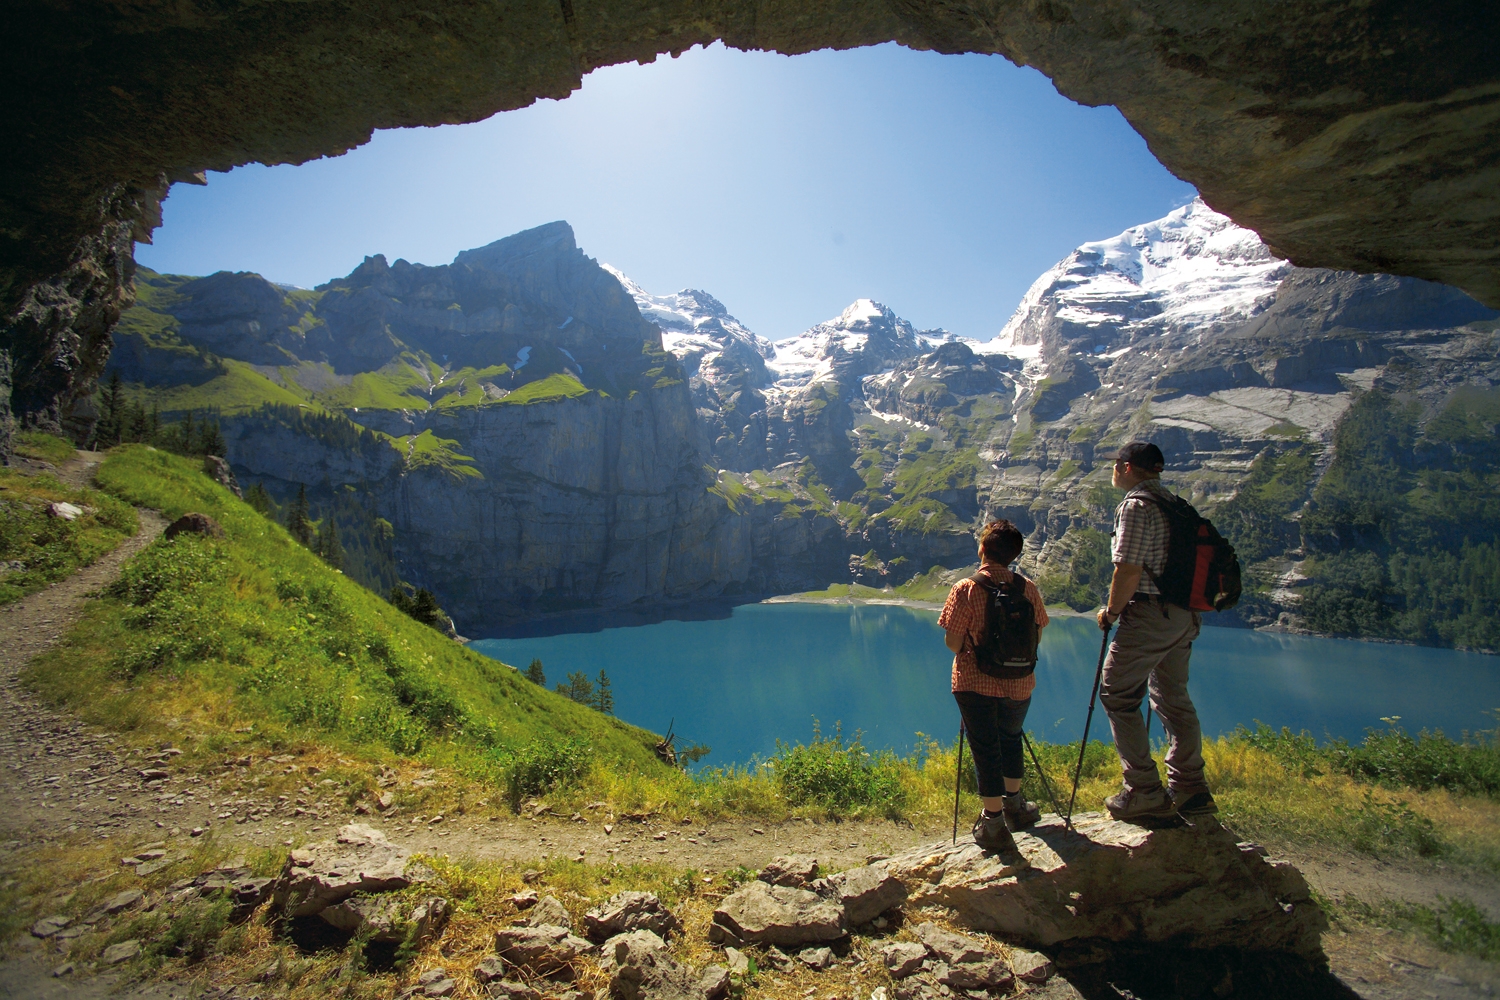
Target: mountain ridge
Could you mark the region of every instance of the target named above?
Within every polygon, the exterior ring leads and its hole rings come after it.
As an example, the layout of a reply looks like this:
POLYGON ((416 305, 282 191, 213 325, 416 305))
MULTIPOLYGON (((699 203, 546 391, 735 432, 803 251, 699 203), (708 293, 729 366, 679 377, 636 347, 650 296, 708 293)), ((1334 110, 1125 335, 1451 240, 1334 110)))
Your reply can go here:
MULTIPOLYGON (((1456 385, 1497 382, 1493 361, 1473 363, 1494 336, 1494 314, 1456 291, 1413 280, 1304 270, 1276 260, 1254 235, 1195 201, 1156 221, 1081 247, 1039 277, 994 339, 981 342, 916 328, 882 303, 861 298, 836 317, 775 344, 749 330, 710 292, 688 289, 660 297, 582 253, 565 222, 510 236, 433 267, 369 257, 349 275, 309 290, 281 291, 257 276, 145 276, 142 303, 120 326, 116 368, 164 410, 220 400, 236 473, 282 493, 322 470, 322 494, 353 490, 395 526, 394 552, 406 575, 435 591, 470 632, 584 608, 651 610, 707 598, 738 600, 852 580, 880 586, 971 561, 973 527, 986 517, 1010 516, 1030 537, 1027 567, 1069 599, 1083 601, 1081 561, 1096 563, 1111 492, 1095 456, 1136 435, 1157 438, 1169 455, 1168 481, 1208 511, 1231 510, 1258 469, 1296 452, 1313 464, 1277 523, 1295 524, 1333 462, 1332 441, 1357 395, 1387 388, 1424 399, 1423 423, 1442 412, 1456 385), (325 410, 387 436, 391 455, 372 464, 298 438, 261 411, 268 402, 325 410)), ((1257 593, 1241 620, 1296 626, 1296 593, 1283 584, 1308 564, 1289 547, 1259 559, 1257 593)))

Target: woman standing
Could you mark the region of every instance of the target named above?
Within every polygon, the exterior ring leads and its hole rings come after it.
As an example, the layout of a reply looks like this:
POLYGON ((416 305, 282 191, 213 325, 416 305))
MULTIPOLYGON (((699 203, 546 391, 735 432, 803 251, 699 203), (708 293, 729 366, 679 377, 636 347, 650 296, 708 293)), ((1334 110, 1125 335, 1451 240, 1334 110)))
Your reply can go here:
POLYGON ((953 586, 939 618, 949 649, 955 653, 952 669, 952 690, 969 737, 983 810, 972 827, 974 841, 983 849, 1005 853, 1017 850, 1011 832, 1036 823, 1041 811, 1020 793, 1024 770, 1023 727, 1035 685, 1036 644, 1049 619, 1038 587, 1008 567, 1020 556, 1024 542, 1021 532, 1007 519, 986 524, 979 537, 980 571, 953 586))

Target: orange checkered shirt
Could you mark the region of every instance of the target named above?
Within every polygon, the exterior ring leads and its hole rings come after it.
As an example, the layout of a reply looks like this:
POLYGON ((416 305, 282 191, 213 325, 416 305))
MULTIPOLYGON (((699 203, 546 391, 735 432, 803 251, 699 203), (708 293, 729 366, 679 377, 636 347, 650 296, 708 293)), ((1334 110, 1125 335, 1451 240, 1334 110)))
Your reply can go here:
MULTIPOLYGON (((966 578, 953 586, 938 620, 939 626, 950 631, 962 631, 970 638, 963 650, 955 656, 952 668, 952 692, 966 691, 989 696, 1023 700, 1031 696, 1035 686, 1035 674, 1013 679, 995 678, 978 671, 973 648, 982 641, 988 595, 983 587, 966 578)), ((1039 589, 1028 578, 1025 590, 1026 596, 1035 608, 1038 629, 1045 627, 1050 621, 1039 589)), ((1007 568, 987 564, 984 568, 991 578, 998 582, 1008 581, 1012 575, 1007 568)))

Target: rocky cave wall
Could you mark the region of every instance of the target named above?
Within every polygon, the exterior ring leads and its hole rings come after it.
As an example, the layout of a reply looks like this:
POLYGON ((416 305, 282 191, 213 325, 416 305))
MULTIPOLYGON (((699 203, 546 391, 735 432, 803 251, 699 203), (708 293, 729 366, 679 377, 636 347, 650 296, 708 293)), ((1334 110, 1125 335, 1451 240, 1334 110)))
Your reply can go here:
POLYGON ((11 410, 26 423, 65 424, 102 365, 107 331, 131 296, 130 240, 148 240, 169 184, 249 162, 294 163, 341 153, 367 140, 374 129, 472 121, 577 89, 589 70, 713 42, 790 53, 898 41, 913 48, 998 54, 1041 70, 1075 101, 1116 105, 1170 170, 1198 187, 1208 203, 1260 233, 1276 252, 1303 266, 1407 274, 1455 285, 1494 306, 1500 301, 1500 62, 1492 54, 1500 7, 1477 0, 1408 4, 1393 0, 1229 0, 1209 5, 1179 0, 987 0, 966 4, 912 0, 810 0, 798 1, 474 0, 414 6, 389 0, 138 0, 17 0, 3 14, 0 61, 7 97, 0 108, 0 346, 13 366, 11 410))

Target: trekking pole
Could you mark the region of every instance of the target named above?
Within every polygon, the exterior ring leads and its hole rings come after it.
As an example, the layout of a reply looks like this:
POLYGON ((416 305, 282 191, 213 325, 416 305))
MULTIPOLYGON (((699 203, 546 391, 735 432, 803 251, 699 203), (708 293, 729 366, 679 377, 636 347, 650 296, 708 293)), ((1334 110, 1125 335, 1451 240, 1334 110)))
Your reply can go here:
POLYGON ((956 846, 956 835, 958 823, 960 790, 961 786, 963 749, 965 733, 965 723, 961 721, 958 743, 955 789, 955 802, 953 818, 952 844, 956 846))
POLYGON ((1022 736, 1035 768, 1044 785, 1045 789, 1057 815, 1062 815, 1060 806, 1047 777, 1040 764, 1027 734, 1023 731, 1022 736))
POLYGON ((1105 627, 1095 676, 1093 681, 1084 730, 1068 808, 1065 818, 1065 829, 1071 830, 1071 817, 1081 776, 1089 730, 1094 709, 1094 703, 1098 693, 1102 677, 1102 670, 1108 648, 1111 626, 1105 627))

